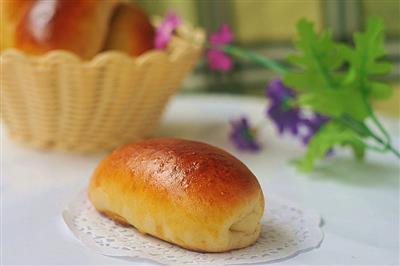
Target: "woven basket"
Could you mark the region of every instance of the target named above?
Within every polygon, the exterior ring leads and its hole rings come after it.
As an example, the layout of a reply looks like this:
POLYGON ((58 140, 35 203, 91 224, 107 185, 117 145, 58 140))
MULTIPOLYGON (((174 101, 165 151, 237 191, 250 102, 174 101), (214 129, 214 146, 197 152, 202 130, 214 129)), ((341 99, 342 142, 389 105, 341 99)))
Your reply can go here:
POLYGON ((89 61, 83 61, 75 55, 66 51, 52 51, 42 56, 34 57, 13 49, 3 51, 0 58, 1 64, 0 81, 2 97, 1 102, 2 119, 6 126, 8 134, 12 139, 27 145, 40 148, 87 152, 110 149, 129 141, 150 136, 157 126, 164 108, 171 95, 173 95, 200 55, 201 48, 192 43, 202 43, 205 37, 201 30, 186 30, 181 28, 179 37, 174 37, 165 51, 153 50, 135 58, 120 52, 110 51, 101 53, 89 61))

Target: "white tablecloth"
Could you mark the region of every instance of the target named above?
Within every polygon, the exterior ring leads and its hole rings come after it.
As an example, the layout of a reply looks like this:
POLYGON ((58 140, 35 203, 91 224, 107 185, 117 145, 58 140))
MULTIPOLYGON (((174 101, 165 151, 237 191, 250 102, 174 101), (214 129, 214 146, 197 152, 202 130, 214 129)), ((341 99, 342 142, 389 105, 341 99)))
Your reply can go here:
MULTIPOLYGON (((239 153, 233 149, 228 140, 227 135, 229 128, 228 120, 241 114, 245 114, 255 121, 264 121, 265 102, 261 99, 231 97, 227 96, 178 96, 171 102, 165 116, 159 134, 205 141, 228 150, 244 161, 260 180, 265 194, 273 192, 317 211, 323 216, 325 239, 320 248, 277 263, 286 265, 313 264, 399 264, 399 162, 391 155, 368 154, 365 163, 355 162, 346 151, 330 159, 311 174, 298 173, 288 160, 299 155, 304 151, 300 144, 290 137, 278 138, 272 125, 267 121, 261 132, 264 148, 262 153, 255 155, 239 153)), ((85 187, 93 169, 105 154, 89 155, 78 155, 34 150, 20 146, 8 140, 3 131, 2 144, 1 173, 1 264, 81 264, 123 265, 128 264, 157 265, 149 261, 123 259, 101 256, 82 246, 71 234, 62 220, 61 213, 64 207, 78 191, 85 187)), ((385 120, 386 124, 394 135, 399 136, 399 120, 385 120)))

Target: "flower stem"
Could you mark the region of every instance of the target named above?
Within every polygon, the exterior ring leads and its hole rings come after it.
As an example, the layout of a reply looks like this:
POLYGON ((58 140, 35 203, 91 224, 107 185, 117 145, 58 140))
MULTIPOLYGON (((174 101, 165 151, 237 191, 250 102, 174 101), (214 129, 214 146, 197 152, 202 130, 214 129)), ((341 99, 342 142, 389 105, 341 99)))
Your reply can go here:
POLYGON ((386 141, 382 139, 378 136, 364 123, 354 119, 351 116, 347 115, 342 115, 339 119, 340 122, 349 128, 357 133, 361 136, 366 137, 370 137, 373 139, 382 146, 380 147, 372 146, 363 142, 364 146, 369 149, 376 151, 381 152, 391 151, 396 157, 400 158, 400 153, 397 149, 393 147, 391 143, 386 141))
POLYGON ((397 158, 400 158, 400 152, 395 148, 394 148, 390 142, 386 142, 372 132, 371 133, 369 136, 379 143, 383 145, 384 145, 384 151, 390 150, 397 158))
POLYGON ((261 56, 258 54, 251 51, 244 50, 240 48, 230 45, 226 45, 220 48, 223 52, 244 59, 257 63, 265 67, 270 69, 280 75, 284 75, 288 71, 285 67, 278 63, 274 60, 261 56))
POLYGON ((365 97, 364 96, 364 101, 366 105, 366 106, 371 118, 375 124, 379 129, 381 132, 385 137, 387 145, 390 145, 391 143, 391 139, 389 134, 383 126, 379 120, 376 116, 372 108, 370 103, 369 103, 365 97))

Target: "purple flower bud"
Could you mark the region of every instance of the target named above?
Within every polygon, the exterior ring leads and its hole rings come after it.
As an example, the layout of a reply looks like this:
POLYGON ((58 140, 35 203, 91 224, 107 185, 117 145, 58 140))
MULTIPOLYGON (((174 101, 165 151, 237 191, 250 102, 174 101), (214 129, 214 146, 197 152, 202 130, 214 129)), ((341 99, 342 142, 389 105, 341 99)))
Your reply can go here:
POLYGON ((330 118, 326 116, 316 113, 315 113, 313 117, 309 119, 305 119, 303 122, 307 129, 307 131, 306 135, 302 137, 302 140, 304 144, 308 144, 308 143, 313 136, 317 133, 322 126, 330 120, 330 118))
POLYGON ((161 23, 156 30, 155 38, 154 40, 154 44, 156 49, 164 49, 168 44, 171 38, 173 33, 181 24, 181 19, 176 13, 172 11, 168 11, 167 15, 161 23))
POLYGON ((256 137, 255 132, 250 126, 248 120, 244 116, 239 118, 231 121, 231 131, 229 136, 231 141, 236 148, 241 151, 257 152, 261 150, 261 145, 256 141, 256 137))
POLYGON ((267 110, 267 114, 277 127, 279 134, 283 134, 288 131, 293 135, 299 137, 306 146, 312 137, 316 134, 323 124, 329 121, 330 118, 318 113, 313 113, 311 118, 305 118, 302 109, 292 106, 290 102, 296 99, 297 93, 293 89, 286 87, 280 79, 271 80, 266 90, 266 96, 270 99, 270 104, 267 110), (300 128, 304 128, 306 132, 305 135, 300 135, 300 128))
POLYGON ((225 72, 229 71, 232 68, 233 64, 232 58, 219 49, 221 45, 222 46, 231 43, 233 40, 233 34, 228 25, 223 24, 218 31, 210 35, 209 39, 209 43, 215 47, 208 50, 207 53, 208 64, 210 69, 225 72))
POLYGON ((227 24, 223 24, 219 29, 218 31, 210 35, 209 40, 210 44, 211 44, 214 46, 222 45, 231 43, 232 42, 233 42, 234 37, 232 32, 230 28, 227 24))
POLYGON ((225 72, 229 71, 232 67, 233 63, 232 59, 227 55, 221 51, 212 49, 207 51, 208 65, 211 70, 219 70, 225 72))
POLYGON ((294 136, 298 135, 299 129, 303 122, 302 113, 300 109, 296 107, 289 107, 289 101, 296 98, 296 94, 294 90, 285 86, 280 79, 273 79, 269 84, 266 91, 266 94, 270 101, 270 105, 267 110, 267 114, 270 118, 275 124, 278 130, 279 134, 284 134, 287 130, 294 136))

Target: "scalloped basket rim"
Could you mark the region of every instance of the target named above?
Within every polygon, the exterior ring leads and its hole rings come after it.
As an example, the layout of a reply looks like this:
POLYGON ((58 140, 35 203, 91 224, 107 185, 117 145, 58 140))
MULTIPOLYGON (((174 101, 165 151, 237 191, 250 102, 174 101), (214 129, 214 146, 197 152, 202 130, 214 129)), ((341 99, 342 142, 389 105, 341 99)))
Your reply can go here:
MULTIPOLYGON (((42 62, 51 61, 56 58, 67 58, 72 61, 75 61, 87 65, 96 65, 101 62, 107 61, 111 58, 118 58, 122 60, 127 60, 133 63, 140 63, 148 60, 154 57, 160 60, 160 58, 164 58, 168 61, 174 62, 179 57, 189 52, 188 49, 179 49, 182 51, 177 53, 180 56, 176 56, 176 51, 174 50, 180 46, 176 41, 183 43, 186 48, 192 48, 189 50, 202 50, 201 46, 193 43, 179 36, 174 36, 171 42, 171 49, 151 49, 138 56, 132 56, 125 52, 116 50, 109 50, 100 52, 90 59, 83 59, 76 54, 70 51, 61 49, 57 49, 49 51, 41 55, 33 55, 15 48, 8 48, 0 53, 0 61, 4 61, 7 57, 15 58, 15 57, 32 62, 42 62)), ((202 41, 204 41, 204 37, 202 41)))

